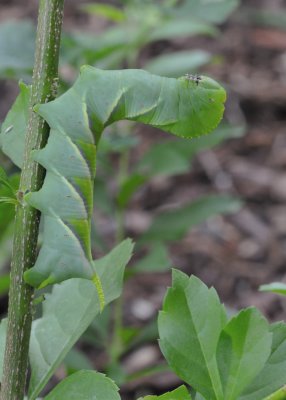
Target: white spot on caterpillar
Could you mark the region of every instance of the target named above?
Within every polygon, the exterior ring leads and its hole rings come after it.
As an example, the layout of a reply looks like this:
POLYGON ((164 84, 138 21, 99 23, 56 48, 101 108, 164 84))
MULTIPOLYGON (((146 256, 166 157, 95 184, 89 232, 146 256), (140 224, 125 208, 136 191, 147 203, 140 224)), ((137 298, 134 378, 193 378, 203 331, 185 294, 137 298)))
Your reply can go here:
POLYGON ((4 132, 4 134, 6 134, 12 131, 13 127, 13 125, 12 125, 8 127, 7 127, 4 132))

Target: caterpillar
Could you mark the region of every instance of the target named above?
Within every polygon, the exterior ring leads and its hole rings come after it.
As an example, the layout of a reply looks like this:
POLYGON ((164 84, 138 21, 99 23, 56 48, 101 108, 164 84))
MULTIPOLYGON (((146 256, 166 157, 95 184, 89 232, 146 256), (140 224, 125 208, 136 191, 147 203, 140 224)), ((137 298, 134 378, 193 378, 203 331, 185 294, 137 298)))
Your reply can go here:
MULTIPOLYGON (((24 277, 27 283, 37 288, 42 288, 50 284, 58 283, 70 278, 83 278, 93 280, 100 294, 100 282, 93 267, 90 238, 91 219, 93 210, 93 185, 96 169, 96 151, 103 130, 112 123, 123 119, 142 122, 182 137, 192 138, 209 132, 215 128, 221 119, 224 110, 225 92, 221 86, 211 79, 201 76, 199 82, 186 76, 178 79, 160 77, 141 70, 104 71, 90 66, 83 66, 76 82, 67 92, 51 102, 35 106, 35 111, 45 119, 50 127, 50 134, 47 145, 42 149, 33 152, 33 159, 46 169, 46 176, 42 188, 37 192, 26 193, 23 202, 40 210, 44 218, 43 242, 35 265, 25 272, 24 277)), ((2 150, 6 139, 2 136, 2 150)))

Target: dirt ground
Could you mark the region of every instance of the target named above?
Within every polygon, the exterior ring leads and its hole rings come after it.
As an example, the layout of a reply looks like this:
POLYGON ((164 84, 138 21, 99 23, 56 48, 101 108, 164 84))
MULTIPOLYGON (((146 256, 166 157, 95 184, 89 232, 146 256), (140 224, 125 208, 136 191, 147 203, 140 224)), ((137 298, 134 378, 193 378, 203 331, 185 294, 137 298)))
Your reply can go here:
MULTIPOLYGON (((130 207, 127 217, 128 235, 135 236, 139 232, 141 219, 148 218, 155 208, 164 200, 164 204, 183 203, 204 193, 215 192, 225 192, 235 194, 244 200, 244 207, 235 215, 215 218, 195 229, 183 240, 170 246, 173 263, 189 274, 195 274, 208 284, 216 288, 221 298, 227 305, 236 309, 251 305, 257 306, 272 320, 285 319, 285 301, 276 295, 257 292, 259 285, 274 281, 286 281, 286 67, 286 24, 284 29, 274 28, 247 23, 249 6, 263 10, 286 11, 286 0, 244 0, 239 8, 222 28, 222 35, 215 39, 200 37, 163 44, 175 49, 194 48, 206 49, 223 57, 223 62, 204 69, 204 73, 212 76, 225 84, 228 92, 226 114, 229 120, 237 124, 246 124, 246 133, 244 137, 226 142, 216 149, 204 152, 197 157, 190 173, 183 176, 151 182, 130 207)), ((124 295, 127 306, 125 311, 126 321, 132 322, 137 319, 143 324, 160 309, 165 289, 170 283, 170 273, 155 275, 141 275, 129 281, 124 295), (137 315, 141 306, 149 310, 145 316, 137 315)), ((126 385, 123 394, 125 399, 130 400, 141 394, 166 390, 178 383, 173 375, 162 374, 126 385)), ((18 0, 0 0, 0 22, 12 18, 36 17, 37 0, 24 2, 18 0)), ((134 371, 134 365, 155 364, 161 358, 155 344, 149 344, 124 358, 123 362, 127 370, 134 371)), ((94 24, 75 7, 81 2, 68 0, 66 8, 65 23, 66 30, 74 27, 91 30, 94 24)), ((16 84, 9 82, 0 82, 2 94, 0 101, 0 117, 4 116, 16 92, 16 84)), ((147 52, 153 53, 157 50, 151 47, 147 52)), ((151 140, 148 133, 145 140, 151 140)))

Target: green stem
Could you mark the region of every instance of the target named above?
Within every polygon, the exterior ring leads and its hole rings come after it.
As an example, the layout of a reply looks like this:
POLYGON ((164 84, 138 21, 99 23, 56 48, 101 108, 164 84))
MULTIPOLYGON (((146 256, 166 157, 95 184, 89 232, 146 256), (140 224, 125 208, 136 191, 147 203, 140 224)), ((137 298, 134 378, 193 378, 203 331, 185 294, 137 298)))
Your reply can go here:
POLYGON ((115 366, 118 362, 124 348, 124 344, 123 344, 121 336, 122 336, 122 332, 121 331, 123 326, 122 322, 123 320, 122 310, 123 312, 123 300, 121 295, 114 303, 113 308, 114 319, 112 340, 109 351, 110 360, 110 364, 115 366))
MULTIPOLYGON (((38 211, 24 204, 20 204, 16 210, 15 229, 11 273, 11 284, 9 294, 8 322, 3 375, 0 400, 22 400, 24 396, 28 362, 28 355, 32 316, 33 289, 23 281, 23 273, 35 264, 36 256, 38 231, 40 216, 38 211)), ((47 124, 37 115, 32 111, 35 104, 48 102, 54 98, 56 94, 58 78, 58 63, 64 0, 40 0, 36 44, 35 59, 28 126, 26 138, 24 161, 21 176, 19 194, 20 202, 25 191, 38 191, 42 185, 44 177, 44 169, 31 159, 31 150, 42 148, 46 143, 49 132, 47 124)))
POLYGON ((280 389, 272 394, 263 400, 286 400, 286 385, 280 389))
MULTIPOLYGON (((116 364, 121 355, 124 346, 122 342, 121 336, 121 332, 123 325, 123 296, 121 296, 113 303, 113 315, 114 319, 112 339, 109 354, 110 354, 111 364, 116 364)), ((118 187, 119 189, 128 175, 129 159, 130 152, 127 150, 120 154, 119 163, 119 172, 117 178, 118 187)), ((116 215, 117 226, 116 235, 116 244, 119 244, 125 237, 125 209, 117 206, 116 215)))
MULTIPOLYGON (((117 178, 118 187, 119 189, 128 176, 129 161, 130 153, 130 152, 131 151, 127 150, 120 154, 119 163, 119 172, 117 178)), ((125 237, 125 219, 126 209, 121 207, 117 205, 116 216, 117 227, 116 234, 116 244, 119 244, 125 237)))

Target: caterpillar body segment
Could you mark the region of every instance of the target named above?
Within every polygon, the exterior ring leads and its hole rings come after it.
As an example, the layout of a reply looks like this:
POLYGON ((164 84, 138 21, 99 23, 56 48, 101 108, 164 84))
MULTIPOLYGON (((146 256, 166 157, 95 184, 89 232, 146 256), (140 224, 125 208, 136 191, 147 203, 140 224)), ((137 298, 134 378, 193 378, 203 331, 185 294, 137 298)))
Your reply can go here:
POLYGON ((75 277, 93 279, 95 273, 92 262, 90 239, 90 229, 93 206, 93 185, 95 174, 96 147, 93 134, 89 130, 84 118, 85 107, 82 107, 82 126, 77 125, 77 131, 66 130, 70 126, 58 128, 51 128, 49 140, 45 148, 33 154, 34 160, 40 163, 47 171, 43 186, 40 191, 26 194, 25 201, 30 205, 40 210, 44 217, 43 222, 44 226, 43 243, 35 266, 25 273, 25 280, 34 287, 41 287, 75 277))

